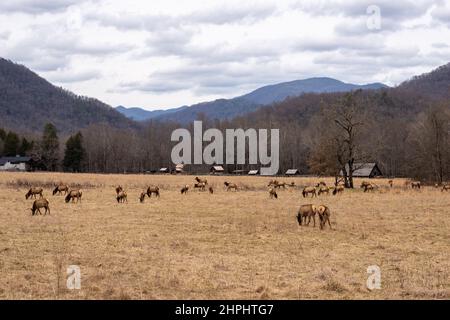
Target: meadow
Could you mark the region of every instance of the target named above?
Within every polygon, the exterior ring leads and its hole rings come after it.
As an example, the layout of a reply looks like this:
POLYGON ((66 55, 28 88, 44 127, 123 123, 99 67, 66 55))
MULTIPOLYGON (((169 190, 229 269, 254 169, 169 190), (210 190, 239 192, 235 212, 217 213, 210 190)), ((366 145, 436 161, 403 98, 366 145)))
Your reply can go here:
POLYGON ((403 179, 395 179, 392 190, 385 179, 372 180, 381 187, 373 193, 365 193, 359 188, 344 191, 342 195, 328 195, 306 199, 301 196, 301 187, 314 185, 321 179, 332 185, 333 178, 278 178, 289 183, 293 181, 297 187, 278 191, 278 199, 270 199, 267 190, 268 177, 206 176, 215 193, 191 191, 181 196, 180 189, 187 184, 193 185, 194 176, 65 174, 59 173, 0 173, 0 299, 450 299, 450 192, 442 192, 432 187, 424 187, 419 191, 405 188, 403 179), (299 206, 308 203, 328 205, 333 229, 297 225, 296 214, 299 206), (44 196, 50 201, 51 215, 31 216, 32 200, 25 200, 25 194, 30 186, 44 187, 44 196), (64 203, 64 196, 52 196, 53 184, 61 182, 83 190, 82 203, 64 203), (68 290, 66 286, 68 265, 78 265, 81 271, 81 290, 68 290), (378 265, 381 271, 381 289, 367 290, 367 267, 378 265), (139 204, 139 194, 151 183, 161 188, 161 197, 148 199, 139 204), (128 204, 117 204, 114 187, 121 184, 128 193, 128 204), (238 183, 239 192, 225 192, 223 181, 238 183))

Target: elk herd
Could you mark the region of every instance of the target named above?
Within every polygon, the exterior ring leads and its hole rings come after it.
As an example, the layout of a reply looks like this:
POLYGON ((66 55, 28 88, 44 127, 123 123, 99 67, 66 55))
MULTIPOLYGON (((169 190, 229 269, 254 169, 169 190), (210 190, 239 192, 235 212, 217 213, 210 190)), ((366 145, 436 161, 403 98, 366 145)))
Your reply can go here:
MULTIPOLYGON (((314 228, 316 223, 316 215, 318 216, 320 229, 324 228, 327 223, 332 230, 330 219, 331 210, 326 206, 322 205, 305 204, 301 206, 297 213, 297 219, 299 226, 308 226, 312 219, 314 228)), ((323 181, 321 181, 314 186, 304 186, 301 192, 303 198, 311 197, 312 198, 331 194, 335 195, 344 193, 345 188, 342 182, 336 181, 335 186, 330 187, 323 181)), ((26 200, 30 199, 34 199, 31 211, 33 216, 38 213, 42 215, 41 209, 45 209, 45 215, 50 213, 49 201, 44 196, 44 189, 37 187, 31 187, 25 195, 26 200)), ((53 192, 53 196, 64 196, 65 202, 80 203, 83 195, 82 191, 78 189, 70 189, 68 185, 60 184, 54 187, 53 192)), ((208 184, 207 179, 195 177, 192 187, 190 185, 186 185, 181 188, 181 195, 187 195, 189 190, 197 190, 202 193, 208 190, 210 194, 214 194, 214 188, 208 184)), ((290 188, 289 189, 297 188, 294 182, 288 183, 275 180, 270 180, 267 186, 270 199, 279 199, 277 190, 290 188)), ((156 198, 160 198, 160 188, 155 185, 151 185, 142 191, 139 197, 139 202, 144 204, 146 197, 151 198, 153 194, 156 198)), ((116 201, 120 204, 128 203, 128 197, 127 193, 121 185, 115 187, 116 197, 116 201)), ((364 193, 369 193, 380 189, 380 186, 372 182, 363 181, 360 186, 364 193)), ((410 189, 421 190, 421 182, 407 180, 403 186, 410 189)), ((232 191, 236 192, 240 189, 236 183, 225 181, 223 186, 227 192, 232 191)), ((450 191, 450 183, 446 183, 441 186, 435 184, 435 188, 441 188, 441 192, 450 191)), ((387 188, 394 188, 394 181, 389 179, 387 188)))

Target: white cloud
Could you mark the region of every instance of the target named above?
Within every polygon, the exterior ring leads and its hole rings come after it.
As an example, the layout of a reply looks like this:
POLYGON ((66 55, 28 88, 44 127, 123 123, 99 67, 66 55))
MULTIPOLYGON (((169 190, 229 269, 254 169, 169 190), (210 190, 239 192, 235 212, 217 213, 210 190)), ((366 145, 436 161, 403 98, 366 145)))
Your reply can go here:
POLYGON ((450 8, 446 1, 338 0, 322 1, 306 0, 250 0, 181 1, 175 0, 154 1, 134 0, 120 2, 113 0, 86 1, 64 0, 5 0, 0 2, 0 56, 22 63, 51 81, 78 93, 95 97, 113 105, 135 105, 153 108, 185 105, 222 97, 233 97, 266 84, 316 76, 331 76, 347 82, 364 83, 379 81, 394 85, 410 77, 448 62, 450 42, 449 18, 450 8), (379 6, 381 13, 381 30, 367 29, 367 7, 373 4, 379 6))

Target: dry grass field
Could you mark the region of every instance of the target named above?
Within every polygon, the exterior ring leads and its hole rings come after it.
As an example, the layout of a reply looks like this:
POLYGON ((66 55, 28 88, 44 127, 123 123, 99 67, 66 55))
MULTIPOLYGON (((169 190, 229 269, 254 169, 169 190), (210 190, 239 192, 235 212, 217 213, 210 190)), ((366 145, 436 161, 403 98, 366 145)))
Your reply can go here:
MULTIPOLYGON (((337 196, 323 196, 312 199, 302 199, 300 189, 280 191, 278 200, 269 199, 266 185, 270 179, 263 177, 207 177, 216 193, 191 191, 185 196, 180 194, 181 186, 193 183, 193 176, 101 175, 30 173, 0 173, 0 299, 450 299, 450 194, 427 186, 420 191, 406 190, 402 180, 396 180, 393 190, 387 189, 387 180, 375 180, 381 188, 373 193, 364 193, 359 188, 337 196), (299 206, 306 203, 324 204, 330 207, 333 230, 297 226, 296 213, 299 206), (32 201, 24 198, 29 184, 45 188, 44 196, 50 201, 51 215, 31 216, 32 201), (81 187, 83 194, 82 204, 65 204, 63 196, 51 196, 52 185, 59 182, 81 187), (81 269, 81 290, 67 290, 66 285, 66 267, 77 264, 81 269), (381 289, 370 291, 366 288, 367 268, 370 264, 381 267, 381 289), (147 199, 142 205, 138 200, 139 193, 150 183, 161 187, 161 199, 147 199), (128 192, 128 204, 118 204, 115 200, 114 186, 122 184, 128 192), (225 179, 237 183, 242 189, 238 192, 225 192, 223 185, 225 179)), ((299 186, 314 185, 319 179, 307 178, 280 178, 288 182, 294 181, 299 186)), ((332 178, 324 180, 331 186, 332 178)))

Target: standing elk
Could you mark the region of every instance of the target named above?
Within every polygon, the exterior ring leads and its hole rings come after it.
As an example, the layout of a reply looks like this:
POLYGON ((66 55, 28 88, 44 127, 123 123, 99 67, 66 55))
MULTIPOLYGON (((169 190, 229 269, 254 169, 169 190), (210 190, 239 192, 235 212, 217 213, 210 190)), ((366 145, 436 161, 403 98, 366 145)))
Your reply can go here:
POLYGON ((345 188, 344 186, 340 185, 339 185, 335 187, 332 194, 334 195, 341 194, 344 192, 345 188))
POLYGON ((199 183, 195 183, 194 185, 194 189, 199 189, 201 191, 205 191, 206 189, 206 184, 203 182, 199 183))
POLYGON ((61 185, 56 186, 54 190, 53 191, 53 196, 55 196, 58 192, 58 195, 62 195, 63 191, 64 193, 64 197, 69 191, 69 187, 67 185, 59 184, 61 185))
POLYGON ((197 182, 198 183, 204 183, 206 185, 208 184, 207 179, 202 179, 198 177, 195 177, 195 179, 197 182))
POLYGON ((187 194, 189 189, 189 185, 185 185, 181 190, 181 194, 187 194))
POLYGON ((234 191, 238 191, 238 186, 234 183, 224 182, 225 187, 226 185, 226 190, 229 191, 232 189, 234 189, 234 191))
POLYGON ((274 188, 270 188, 269 191, 269 195, 270 199, 274 199, 272 198, 278 199, 278 197, 277 193, 274 188))
POLYGON ((310 193, 312 197, 316 197, 317 196, 316 191, 317 190, 313 187, 305 187, 302 192, 303 197, 306 198, 310 193))
POLYGON ((361 187, 364 189, 364 193, 369 192, 373 192, 375 189, 375 185, 370 183, 367 183, 369 184, 365 184, 365 185, 361 187))
POLYGON ((412 189, 421 189, 421 182, 419 181, 413 181, 412 183, 411 181, 411 185, 412 189))
POLYGON ((127 193, 123 190, 118 193, 116 198, 118 203, 126 203, 124 202, 128 203, 127 198, 127 193))
POLYGON ((119 195, 120 192, 124 191, 123 187, 119 185, 119 187, 118 185, 115 189, 117 195, 119 195))
POLYGON ((80 202, 81 202, 82 195, 82 191, 80 190, 73 190, 69 192, 65 198, 65 202, 68 203, 69 203, 71 200, 73 204, 75 201, 75 199, 77 199, 77 203, 80 202))
POLYGON ((148 197, 151 198, 152 194, 154 193, 156 197, 160 198, 160 190, 158 186, 149 186, 147 190, 147 192, 146 192, 148 197))
POLYGON ((214 193, 214 191, 213 187, 210 186, 209 189, 209 193, 212 194, 214 193))
POLYGON ((392 188, 393 188, 394 181, 393 180, 389 180, 388 183, 391 189, 392 188))
POLYGON ((330 211, 328 207, 324 205, 321 205, 317 207, 317 211, 320 221, 320 228, 322 231, 327 221, 330 228, 331 229, 332 229, 330 221, 330 211))
POLYGON ((146 191, 142 191, 144 192, 141 192, 140 197, 139 196, 140 203, 144 203, 145 199, 145 198, 147 195, 146 191))
POLYGON ((316 186, 318 188, 323 187, 327 187, 327 185, 324 181, 320 181, 316 186))
POLYGON ((450 191, 450 184, 444 184, 441 190, 441 192, 448 191, 450 191))
POLYGON ((40 194, 40 198, 43 198, 43 189, 41 188, 37 188, 31 187, 33 188, 30 188, 28 192, 27 192, 25 196, 26 200, 30 199, 28 198, 32 198, 36 199, 38 194, 39 196, 40 194))
POLYGON ((41 198, 42 199, 35 200, 33 204, 31 209, 32 215, 33 217, 36 213, 36 211, 39 212, 40 215, 42 215, 41 211, 40 210, 41 208, 45 208, 45 212, 44 215, 48 214, 47 213, 47 211, 49 215, 50 213, 49 201, 47 199, 41 198))
POLYGON ((299 225, 302 226, 303 224, 308 225, 310 224, 311 220, 312 217, 313 219, 313 227, 315 227, 315 217, 317 210, 316 206, 315 206, 311 204, 306 204, 308 205, 302 205, 299 209, 297 215, 297 220, 299 225), (308 219, 308 222, 305 221, 308 219))

